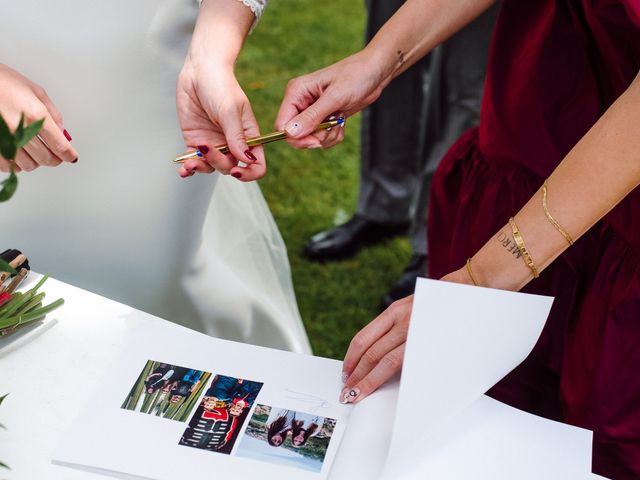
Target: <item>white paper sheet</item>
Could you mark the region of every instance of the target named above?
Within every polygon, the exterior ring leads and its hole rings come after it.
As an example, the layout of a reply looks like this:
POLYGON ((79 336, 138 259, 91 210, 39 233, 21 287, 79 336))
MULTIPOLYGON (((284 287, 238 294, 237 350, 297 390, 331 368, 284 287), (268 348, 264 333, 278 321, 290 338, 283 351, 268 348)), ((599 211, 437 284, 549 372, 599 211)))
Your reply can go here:
POLYGON ((55 463, 78 465, 107 472, 160 480, 175 480, 208 471, 212 477, 231 478, 250 478, 258 471, 263 479, 295 478, 300 479, 318 479, 326 477, 342 437, 351 409, 339 403, 341 363, 337 361, 230 342, 213 338, 181 328, 176 327, 138 333, 123 350, 123 357, 109 371, 100 388, 53 456, 55 463), (260 404, 304 412, 337 420, 325 457, 319 472, 296 468, 291 461, 287 464, 275 457, 286 457, 285 449, 270 447, 274 453, 274 463, 238 456, 251 415, 244 424, 230 455, 177 445, 188 423, 123 409, 121 405, 134 384, 148 359, 205 371, 264 383, 253 408, 260 404))
POLYGON ((552 303, 552 298, 420 279, 417 284, 403 370, 393 436, 386 465, 384 478, 491 479, 570 479, 590 478, 591 432, 530 415, 484 396, 485 392, 516 366, 530 353, 542 330, 552 303))

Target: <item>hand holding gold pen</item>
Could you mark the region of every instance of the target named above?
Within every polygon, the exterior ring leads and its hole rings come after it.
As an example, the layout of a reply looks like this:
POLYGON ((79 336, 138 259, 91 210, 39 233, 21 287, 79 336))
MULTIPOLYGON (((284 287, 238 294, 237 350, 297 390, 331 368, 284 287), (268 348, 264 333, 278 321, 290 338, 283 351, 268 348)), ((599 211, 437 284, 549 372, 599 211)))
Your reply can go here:
MULTIPOLYGON (((247 139, 247 146, 251 147, 286 139, 287 135, 285 131, 278 131, 247 139)), ((345 117, 340 117, 336 119, 321 123, 314 131, 318 131, 328 129, 337 126, 345 125, 345 117)), ((175 163, 183 163, 190 158, 203 157, 202 153, 197 149, 177 157, 172 161, 175 163)), ((223 154, 229 153, 229 147, 225 144, 214 147, 223 154)))

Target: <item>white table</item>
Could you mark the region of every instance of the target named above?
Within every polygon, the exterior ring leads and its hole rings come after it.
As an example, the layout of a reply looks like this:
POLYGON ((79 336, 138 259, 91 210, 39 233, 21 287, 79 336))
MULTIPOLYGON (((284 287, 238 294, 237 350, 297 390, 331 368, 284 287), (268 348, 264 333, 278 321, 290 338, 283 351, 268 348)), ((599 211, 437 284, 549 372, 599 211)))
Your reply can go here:
MULTIPOLYGON (((61 438, 108 373, 109 367, 117 358, 128 336, 140 330, 176 329, 176 325, 132 308, 49 278, 44 288, 48 300, 64 297, 66 304, 49 316, 45 323, 0 340, 0 394, 10 393, 0 408, 0 423, 6 426, 7 430, 0 430, 0 461, 9 464, 13 470, 8 472, 0 471, 0 477, 9 480, 87 480, 108 478, 100 474, 51 464, 50 459, 61 438)), ((384 464, 392 430, 393 414, 397 400, 398 384, 396 380, 375 393, 375 401, 362 403, 362 408, 353 412, 366 418, 377 418, 379 436, 365 435, 357 429, 348 430, 331 473, 331 479, 374 479, 384 464)), ((37 276, 32 275, 27 285, 35 283, 37 276)))
MULTIPOLYGON (((0 340, 0 394, 10 393, 0 408, 0 424, 6 425, 7 431, 0 430, 0 460, 12 467, 10 472, 0 471, 0 478, 11 480, 87 480, 108 478, 100 474, 52 464, 49 460, 64 434, 108 373, 110 365, 116 360, 128 337, 136 331, 183 328, 169 322, 53 279, 49 279, 43 288, 49 300, 64 297, 65 305, 51 314, 44 323, 0 340)), ((331 479, 373 478, 382 467, 390 435, 379 438, 358 438, 359 432, 355 430, 347 433, 349 444, 365 448, 348 449, 340 452, 332 470, 331 479), (371 451, 383 452, 370 457, 371 451)), ((377 393, 378 401, 370 405, 375 410, 394 411, 398 385, 396 381, 377 393)), ((391 432, 392 415, 388 415, 381 431, 391 432)), ((34 283, 39 276, 32 274, 25 288, 34 283)))

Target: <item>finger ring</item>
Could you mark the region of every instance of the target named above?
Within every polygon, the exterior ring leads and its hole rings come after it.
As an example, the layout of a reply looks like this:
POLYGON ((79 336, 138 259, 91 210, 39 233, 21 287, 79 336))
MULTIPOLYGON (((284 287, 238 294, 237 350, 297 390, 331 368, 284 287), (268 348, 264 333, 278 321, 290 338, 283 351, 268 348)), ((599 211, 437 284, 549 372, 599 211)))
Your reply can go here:
POLYGON ((40 134, 36 134, 36 138, 42 142, 47 148, 49 147, 47 143, 42 137, 40 134))

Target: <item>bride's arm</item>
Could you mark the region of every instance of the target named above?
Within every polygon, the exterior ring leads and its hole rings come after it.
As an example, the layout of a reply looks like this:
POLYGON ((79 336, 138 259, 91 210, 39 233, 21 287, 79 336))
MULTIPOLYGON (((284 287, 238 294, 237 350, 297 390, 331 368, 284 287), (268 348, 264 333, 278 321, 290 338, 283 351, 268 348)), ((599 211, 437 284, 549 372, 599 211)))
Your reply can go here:
POLYGON ((191 159, 184 163, 179 172, 184 178, 196 172, 207 173, 217 170, 224 174, 230 174, 244 181, 254 180, 263 176, 267 171, 262 147, 248 148, 245 138, 259 135, 259 129, 248 100, 237 81, 234 72, 235 63, 245 40, 266 2, 257 0, 203 0, 188 54, 178 80, 177 93, 177 109, 185 143, 188 147, 197 148, 206 155, 201 159, 191 159), (230 146, 231 156, 221 154, 213 147, 225 143, 230 146), (246 163, 247 167, 237 167, 238 161, 246 163))

